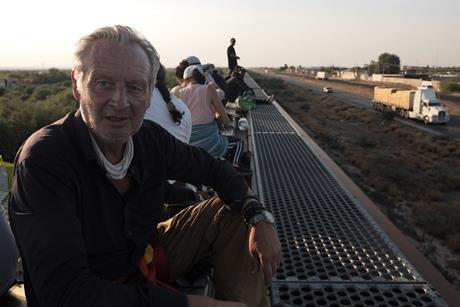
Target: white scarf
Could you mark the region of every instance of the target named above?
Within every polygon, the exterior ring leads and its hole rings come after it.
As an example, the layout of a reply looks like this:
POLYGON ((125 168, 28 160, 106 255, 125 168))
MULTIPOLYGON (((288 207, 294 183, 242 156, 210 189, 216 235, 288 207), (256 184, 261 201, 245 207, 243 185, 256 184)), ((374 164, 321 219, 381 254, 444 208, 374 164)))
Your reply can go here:
POLYGON ((129 138, 126 144, 123 157, 121 161, 117 164, 113 164, 109 161, 105 157, 93 136, 90 134, 93 146, 96 152, 98 159, 100 165, 103 166, 106 172, 106 176, 111 179, 118 180, 123 179, 126 175, 128 169, 133 158, 134 149, 132 137, 129 138))

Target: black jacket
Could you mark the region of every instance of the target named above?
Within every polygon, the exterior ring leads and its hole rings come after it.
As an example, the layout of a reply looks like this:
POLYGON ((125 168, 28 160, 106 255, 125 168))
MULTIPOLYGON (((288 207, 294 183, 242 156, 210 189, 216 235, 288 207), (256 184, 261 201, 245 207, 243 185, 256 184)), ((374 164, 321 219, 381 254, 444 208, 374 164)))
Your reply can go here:
POLYGON ((134 157, 128 172, 132 183, 130 189, 122 196, 106 178, 103 170, 99 165, 92 146, 88 130, 77 111, 33 134, 20 149, 16 158, 12 195, 9 208, 10 220, 24 264, 26 293, 28 306, 186 306, 186 296, 166 289, 149 285, 126 285, 113 283, 112 280, 138 272, 136 264, 146 245, 147 239, 155 233, 163 203, 166 179, 174 179, 195 184, 201 183, 214 186, 225 203, 234 210, 240 210, 247 188, 243 178, 227 162, 215 159, 204 151, 178 141, 158 125, 145 121, 139 131, 133 136, 134 148, 134 157))

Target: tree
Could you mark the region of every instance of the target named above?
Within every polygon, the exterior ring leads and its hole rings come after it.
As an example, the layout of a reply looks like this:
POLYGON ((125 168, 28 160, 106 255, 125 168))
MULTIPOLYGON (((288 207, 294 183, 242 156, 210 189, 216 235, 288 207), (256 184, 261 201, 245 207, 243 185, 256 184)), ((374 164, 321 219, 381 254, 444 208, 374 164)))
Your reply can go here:
POLYGON ((286 63, 285 65, 280 67, 279 70, 280 71, 286 71, 288 69, 288 65, 286 63))
POLYGON ((51 93, 49 89, 45 87, 38 87, 33 94, 33 97, 36 99, 41 101, 46 99, 51 93))
POLYGON ((368 66, 368 74, 371 75, 375 73, 392 74, 399 74, 400 72, 400 59, 397 55, 388 53, 382 53, 378 58, 377 62, 373 60, 371 62, 368 66))
POLYGON ((368 74, 369 76, 373 74, 378 72, 378 66, 377 64, 373 59, 370 64, 367 66, 368 74))
POLYGON ((384 53, 379 56, 378 61, 379 66, 381 73, 399 74, 400 70, 400 58, 396 55, 394 54, 384 53))

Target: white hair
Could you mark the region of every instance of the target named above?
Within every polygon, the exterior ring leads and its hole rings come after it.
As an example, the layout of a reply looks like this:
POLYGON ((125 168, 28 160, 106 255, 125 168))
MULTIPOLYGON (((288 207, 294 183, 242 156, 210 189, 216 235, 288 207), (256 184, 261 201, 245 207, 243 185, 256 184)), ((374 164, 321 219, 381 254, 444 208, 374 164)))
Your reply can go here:
POLYGON ((149 78, 152 89, 156 80, 156 76, 160 66, 160 62, 159 57, 155 49, 149 41, 142 36, 135 30, 127 26, 117 25, 100 28, 88 35, 81 38, 78 43, 74 52, 73 69, 79 76, 78 79, 85 71, 84 62, 83 60, 87 53, 91 44, 99 40, 105 40, 117 42, 123 45, 138 44, 145 53, 149 61, 151 68, 151 74, 149 78))

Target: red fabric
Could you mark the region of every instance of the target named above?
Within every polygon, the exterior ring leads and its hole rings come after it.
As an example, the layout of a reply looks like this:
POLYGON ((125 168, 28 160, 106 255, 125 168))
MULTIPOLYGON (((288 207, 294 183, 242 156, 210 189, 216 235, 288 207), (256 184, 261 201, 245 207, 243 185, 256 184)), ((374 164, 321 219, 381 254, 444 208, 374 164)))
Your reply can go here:
POLYGON ((148 242, 153 249, 153 261, 147 264, 144 258, 144 255, 141 256, 138 262, 138 267, 142 273, 145 277, 148 283, 155 285, 160 285, 173 290, 178 291, 169 285, 170 281, 169 272, 169 265, 165 250, 160 241, 156 236, 148 242))

